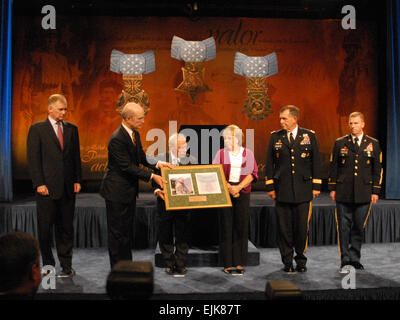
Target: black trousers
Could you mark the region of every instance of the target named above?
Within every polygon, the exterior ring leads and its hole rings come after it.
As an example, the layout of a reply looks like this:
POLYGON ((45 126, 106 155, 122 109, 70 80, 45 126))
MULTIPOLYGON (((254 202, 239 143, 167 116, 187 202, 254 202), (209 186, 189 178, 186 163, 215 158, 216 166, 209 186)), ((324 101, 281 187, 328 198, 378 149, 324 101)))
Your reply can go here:
POLYGON ((220 220, 220 239, 219 254, 224 268, 241 265, 242 266, 247 265, 248 249, 248 235, 249 215, 250 193, 246 194, 242 194, 237 198, 231 197, 233 207, 221 209, 220 220))
POLYGON ((75 194, 71 197, 64 192, 63 197, 60 199, 54 200, 47 196, 41 196, 40 194, 36 194, 38 235, 43 265, 50 265, 55 266, 55 260, 52 252, 53 230, 54 225, 54 229, 56 246, 57 253, 61 268, 68 272, 72 266, 72 260, 74 233, 73 223, 75 207, 75 194))
POLYGON ((134 197, 130 203, 122 203, 106 200, 107 221, 108 237, 108 247, 111 269, 119 260, 132 260, 132 248, 133 226, 133 218, 136 211, 136 197, 134 197))
POLYGON ((361 252, 361 247, 363 239, 365 226, 371 207, 370 203, 357 204, 336 202, 336 218, 338 230, 338 241, 341 263, 356 262, 360 262, 361 252))
POLYGON ((312 207, 311 202, 307 202, 295 204, 276 201, 275 208, 278 220, 279 230, 278 245, 280 250, 282 261, 285 266, 293 264, 294 250, 296 253, 295 259, 297 266, 302 267, 306 266, 307 259, 305 255, 308 244, 308 229, 312 211, 312 207))
POLYGON ((158 239, 161 253, 165 262, 166 266, 171 268, 176 267, 181 268, 186 266, 187 256, 190 245, 189 246, 190 236, 190 213, 184 210, 180 211, 166 211, 164 201, 157 200, 157 209, 158 239))

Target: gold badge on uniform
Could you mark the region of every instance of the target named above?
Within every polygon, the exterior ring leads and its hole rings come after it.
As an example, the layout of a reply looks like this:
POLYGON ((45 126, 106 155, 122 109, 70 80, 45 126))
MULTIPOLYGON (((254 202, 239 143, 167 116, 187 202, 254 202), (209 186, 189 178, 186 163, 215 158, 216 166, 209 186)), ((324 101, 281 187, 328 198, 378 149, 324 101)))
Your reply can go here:
POLYGON ((308 155, 306 153, 302 153, 301 156, 301 158, 304 158, 308 155))

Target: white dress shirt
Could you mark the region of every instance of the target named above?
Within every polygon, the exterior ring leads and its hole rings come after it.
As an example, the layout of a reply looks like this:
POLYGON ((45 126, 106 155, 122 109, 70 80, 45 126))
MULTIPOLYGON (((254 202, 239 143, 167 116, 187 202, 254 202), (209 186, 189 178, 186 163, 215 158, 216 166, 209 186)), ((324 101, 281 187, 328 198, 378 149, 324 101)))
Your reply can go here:
POLYGON ((133 130, 128 127, 124 124, 122 122, 122 125, 124 128, 128 133, 133 143, 133 130))
MULTIPOLYGON (((363 132, 361 135, 357 137, 358 139, 358 143, 357 141, 358 146, 360 146, 363 136, 363 132)), ((352 135, 351 134, 352 138, 352 142, 355 143, 355 140, 356 136, 352 135)))
MULTIPOLYGON (((133 130, 128 127, 123 123, 122 124, 123 128, 127 131, 133 143, 133 130)), ((151 175, 150 180, 152 179, 154 174, 152 172, 151 175)), ((158 168, 159 160, 156 165, 157 170, 158 168)))
MULTIPOLYGON (((53 117, 48 116, 48 118, 54 130, 57 137, 58 137, 58 128, 57 121, 52 118, 53 117)), ((63 123, 64 122, 60 121, 61 127, 62 133, 63 131, 63 123)))
POLYGON ((293 137, 294 141, 295 140, 298 132, 298 126, 296 126, 291 132, 287 131, 287 137, 289 142, 290 140, 290 133, 292 133, 293 137))
POLYGON ((171 163, 176 166, 177 166, 181 163, 180 162, 179 158, 175 157, 172 152, 169 152, 170 158, 170 163, 171 163))

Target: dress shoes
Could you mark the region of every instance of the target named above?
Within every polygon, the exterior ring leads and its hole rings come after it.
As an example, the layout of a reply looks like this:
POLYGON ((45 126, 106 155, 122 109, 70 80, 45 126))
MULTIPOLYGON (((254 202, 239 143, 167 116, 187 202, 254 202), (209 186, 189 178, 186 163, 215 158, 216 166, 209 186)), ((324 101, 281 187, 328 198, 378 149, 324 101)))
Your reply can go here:
POLYGON ((294 265, 285 265, 285 268, 284 266, 283 271, 289 274, 295 274, 296 272, 293 266, 294 265))
POLYGON ((242 268, 238 269, 237 267, 236 270, 236 275, 242 276, 243 274, 244 276, 244 269, 242 268))
POLYGON ((173 275, 174 271, 173 268, 169 267, 165 268, 165 273, 169 275, 173 275))
POLYGON ((232 268, 224 268, 223 271, 225 273, 231 275, 233 272, 232 268))
POLYGON ((186 275, 187 273, 187 269, 184 267, 177 267, 176 266, 175 271, 177 275, 177 276, 181 276, 182 277, 186 275))
POLYGON ((298 272, 302 273, 307 272, 307 270, 306 266, 296 266, 296 267, 295 271, 298 272))
POLYGON ((359 262, 355 261, 350 263, 355 269, 360 270, 364 270, 364 266, 359 262))
POLYGON ((72 268, 68 269, 63 269, 61 273, 58 276, 57 274, 57 278, 67 278, 75 276, 76 274, 75 270, 72 268))

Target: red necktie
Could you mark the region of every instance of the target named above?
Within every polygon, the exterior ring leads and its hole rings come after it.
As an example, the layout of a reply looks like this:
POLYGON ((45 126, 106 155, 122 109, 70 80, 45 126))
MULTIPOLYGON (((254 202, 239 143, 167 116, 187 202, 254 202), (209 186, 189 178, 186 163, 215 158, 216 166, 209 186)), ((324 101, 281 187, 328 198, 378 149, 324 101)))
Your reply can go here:
POLYGON ((57 131, 57 135, 61 148, 62 151, 63 149, 63 133, 61 127, 61 121, 57 121, 57 125, 58 127, 57 131))

